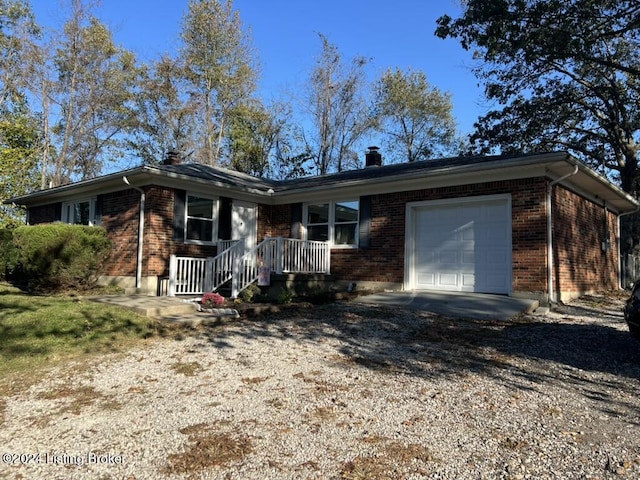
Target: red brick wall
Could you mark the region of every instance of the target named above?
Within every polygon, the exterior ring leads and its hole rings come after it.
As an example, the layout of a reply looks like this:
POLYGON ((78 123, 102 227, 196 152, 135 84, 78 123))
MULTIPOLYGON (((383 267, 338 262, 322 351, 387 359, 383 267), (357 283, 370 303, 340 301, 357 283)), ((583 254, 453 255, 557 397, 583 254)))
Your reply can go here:
POLYGON ((378 195, 372 196, 371 247, 352 250, 332 250, 331 268, 335 276, 356 280, 369 280, 398 283, 404 282, 405 228, 406 203, 411 202, 496 194, 512 194, 512 213, 514 220, 512 226, 513 252, 513 286, 516 291, 542 293, 546 288, 545 211, 545 195, 546 183, 543 178, 496 182, 378 195))
MULTIPOLYGON (((534 178, 375 195, 371 199, 370 247, 332 250, 331 269, 337 279, 404 283, 405 227, 406 202, 410 202, 507 193, 512 194, 513 291, 543 294, 547 291, 546 235, 546 178, 534 178)), ((555 268, 556 286, 566 290, 612 289, 617 287, 618 263, 616 217, 610 213, 607 218, 611 235, 611 249, 605 254, 600 249, 604 227, 604 209, 557 185, 554 196, 555 268)), ((186 244, 173 239, 174 192, 171 188, 153 186, 146 188, 145 229, 143 275, 168 275, 169 256, 173 254, 202 257, 215 255, 217 247, 186 244)), ((138 208, 140 196, 136 190, 129 189, 103 196, 102 223, 114 241, 114 252, 108 266, 108 275, 135 275, 137 256, 138 208)), ((266 236, 291 237, 292 205, 269 206, 260 204, 258 208, 258 242, 266 236)), ((54 221, 54 206, 30 208, 30 219, 32 224, 54 221)))
POLYGON ((512 186, 512 280, 513 291, 533 293, 542 296, 547 293, 547 234, 546 211, 546 198, 547 180, 543 178, 535 178, 510 182, 512 186))
POLYGON ((291 205, 281 205, 271 206, 260 204, 258 206, 258 242, 260 242, 266 237, 280 237, 291 238, 291 205))
MULTIPOLYGON (((174 196, 173 189, 153 186, 145 188, 146 195, 143 266, 142 276, 168 275, 169 265, 169 258, 171 254, 202 257, 216 255, 216 247, 188 244, 173 239, 173 216, 174 196)), ((118 276, 132 276, 136 275, 140 193, 132 188, 103 195, 102 216, 102 225, 107 231, 113 242, 114 248, 104 274, 118 276)), ((55 220, 55 211, 53 206, 30 208, 31 224, 51 222, 55 220)))
MULTIPOLYGON (((481 195, 512 194, 512 228, 513 250, 513 287, 515 291, 538 293, 546 292, 546 179, 534 178, 430 189, 376 195, 372 196, 371 206, 370 247, 351 249, 331 249, 331 271, 337 279, 399 283, 404 283, 405 229, 406 203, 411 202, 446 199, 481 195)), ((290 215, 272 216, 272 227, 273 235, 290 236, 290 215)), ((273 207, 281 210, 285 207, 273 207)))
POLYGON ((174 190, 166 187, 153 186, 146 189, 145 228, 145 239, 143 269, 143 276, 167 276, 169 272, 169 261, 170 255, 201 257, 216 256, 217 250, 216 246, 207 245, 187 244, 180 240, 174 240, 173 222, 174 214, 174 190))
POLYGON ((558 185, 554 190, 552 209, 553 213, 554 253, 554 287, 556 291, 580 293, 602 290, 612 290, 618 288, 618 236, 616 216, 610 212, 605 216, 604 208, 558 185), (604 253, 600 247, 608 228, 611 248, 604 253))
POLYGON ((102 225, 106 230, 113 243, 113 250, 105 271, 105 275, 114 275, 131 276, 136 275, 138 220, 140 194, 134 188, 103 195, 102 218, 102 225))

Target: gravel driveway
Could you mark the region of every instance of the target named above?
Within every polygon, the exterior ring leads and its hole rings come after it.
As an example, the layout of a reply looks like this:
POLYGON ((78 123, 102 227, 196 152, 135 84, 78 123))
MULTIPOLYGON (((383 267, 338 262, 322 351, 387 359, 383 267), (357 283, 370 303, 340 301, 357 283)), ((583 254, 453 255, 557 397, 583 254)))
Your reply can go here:
POLYGON ((629 335, 621 315, 622 297, 593 296, 559 307, 546 316, 521 316, 507 322, 465 321, 444 318, 430 313, 345 303, 310 308, 193 331, 171 338, 153 340, 136 351, 104 357, 92 364, 68 366, 49 372, 39 383, 0 399, 0 443, 3 455, 0 478, 58 479, 151 479, 174 478, 249 479, 559 479, 640 478, 640 344, 629 335))

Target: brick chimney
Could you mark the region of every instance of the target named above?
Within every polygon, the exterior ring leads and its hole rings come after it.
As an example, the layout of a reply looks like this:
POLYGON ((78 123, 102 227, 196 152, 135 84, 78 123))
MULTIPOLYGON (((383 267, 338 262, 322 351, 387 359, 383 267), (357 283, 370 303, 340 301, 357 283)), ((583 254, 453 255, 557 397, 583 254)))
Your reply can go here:
POLYGON ((162 163, 164 165, 178 165, 181 163, 181 159, 177 151, 173 150, 169 150, 167 153, 165 158, 162 163))
POLYGON ((370 146, 367 151, 365 155, 365 167, 378 166, 382 166, 382 156, 379 152, 379 147, 375 146, 370 146))

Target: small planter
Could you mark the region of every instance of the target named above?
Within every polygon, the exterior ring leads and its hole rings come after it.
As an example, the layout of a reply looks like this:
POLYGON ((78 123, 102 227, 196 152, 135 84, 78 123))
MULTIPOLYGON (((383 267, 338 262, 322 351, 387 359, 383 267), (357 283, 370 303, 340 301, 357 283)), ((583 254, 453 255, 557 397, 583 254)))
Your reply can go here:
POLYGON ((232 318, 238 318, 239 316, 238 311, 234 309, 225 307, 226 301, 220 294, 214 292, 206 293, 200 298, 191 299, 190 302, 194 302, 197 312, 204 313, 210 315, 212 319, 216 319, 218 320, 232 318))
POLYGON ((215 317, 222 318, 238 318, 239 314, 237 310, 231 308, 217 307, 206 307, 199 303, 195 305, 198 312, 210 314, 215 317))

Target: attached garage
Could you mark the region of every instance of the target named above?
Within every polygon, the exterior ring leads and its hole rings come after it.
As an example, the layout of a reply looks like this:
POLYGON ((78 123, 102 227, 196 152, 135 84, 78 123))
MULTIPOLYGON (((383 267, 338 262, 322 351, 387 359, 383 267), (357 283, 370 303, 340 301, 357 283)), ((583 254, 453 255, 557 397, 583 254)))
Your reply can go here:
POLYGON ((451 291, 504 294, 511 294, 512 273, 511 195, 492 195, 423 202, 407 203, 407 220, 406 231, 407 245, 406 260, 407 284, 409 288, 451 291))

